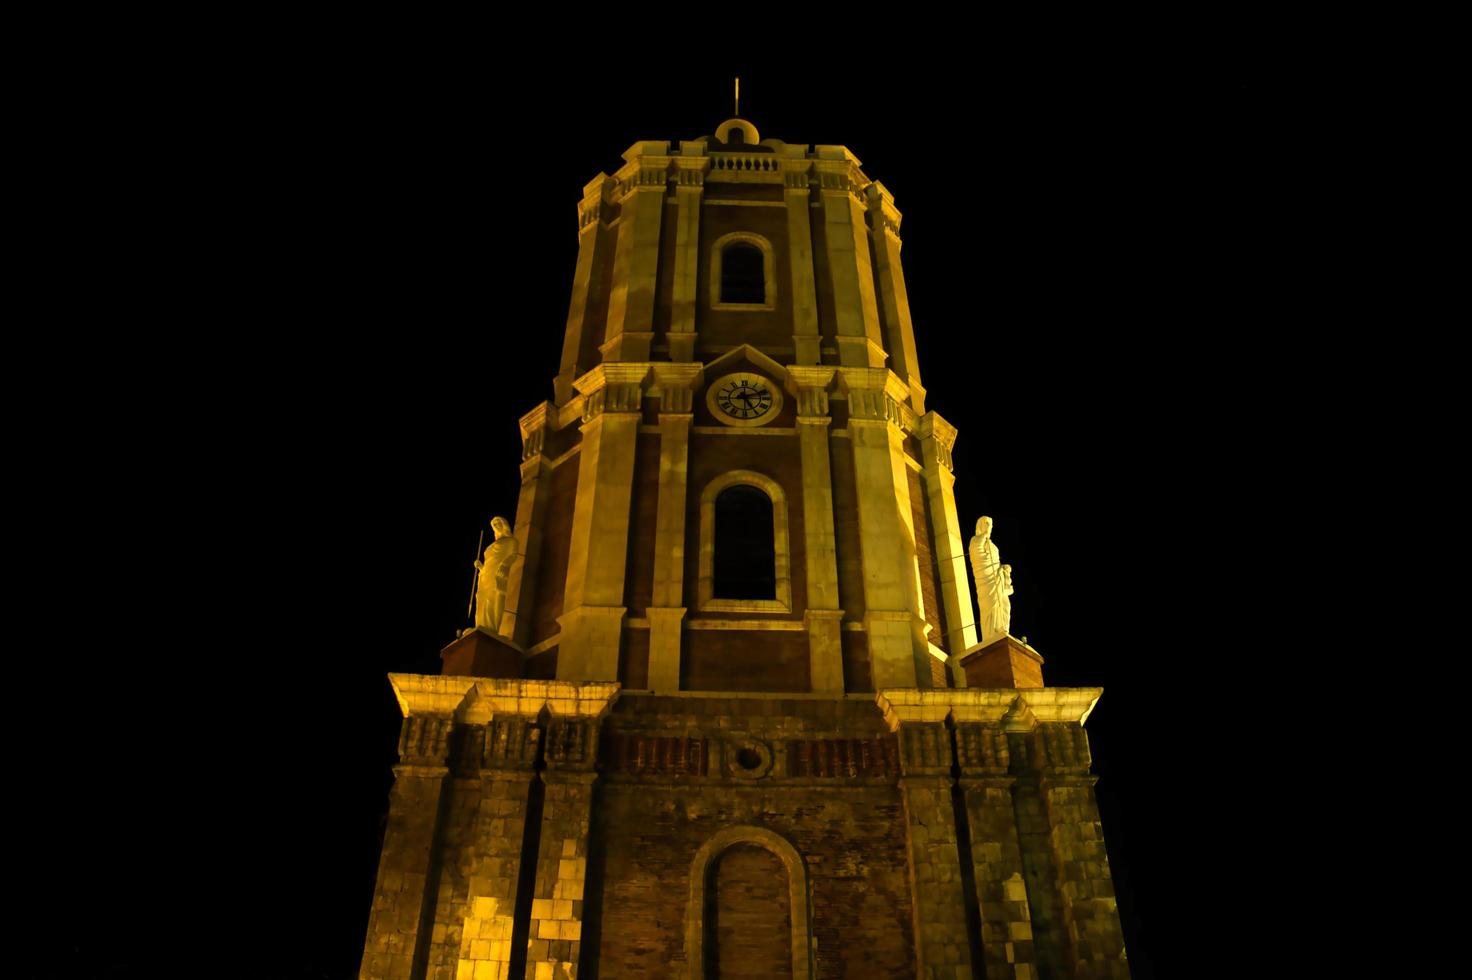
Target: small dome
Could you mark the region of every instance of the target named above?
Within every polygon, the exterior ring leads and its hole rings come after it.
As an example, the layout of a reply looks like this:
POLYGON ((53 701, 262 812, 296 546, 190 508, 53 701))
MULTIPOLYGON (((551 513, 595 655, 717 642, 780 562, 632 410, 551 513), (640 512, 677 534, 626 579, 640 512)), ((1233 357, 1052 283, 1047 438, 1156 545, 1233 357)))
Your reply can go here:
POLYGON ((721 145, 722 149, 740 149, 758 152, 772 152, 771 148, 760 146, 760 138, 757 128, 751 122, 738 118, 725 120, 716 130, 714 140, 721 145))

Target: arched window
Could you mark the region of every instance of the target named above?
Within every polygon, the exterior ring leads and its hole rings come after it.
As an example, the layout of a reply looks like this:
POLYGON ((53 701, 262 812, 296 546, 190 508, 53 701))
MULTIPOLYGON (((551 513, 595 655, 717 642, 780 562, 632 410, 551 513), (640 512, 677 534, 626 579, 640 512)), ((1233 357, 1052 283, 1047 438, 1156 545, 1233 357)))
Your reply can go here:
POLYGON ((777 288, 776 262, 772 244, 766 239, 752 232, 733 232, 719 238, 711 246, 709 301, 713 308, 755 311, 775 310, 777 288))
POLYGON ((765 302, 764 260, 761 250, 753 245, 736 241, 725 248, 722 255, 721 294, 720 303, 760 304, 765 302))
POLYGON ((697 596, 699 609, 787 612, 791 610, 791 591, 787 504, 784 492, 775 480, 754 471, 736 470, 721 475, 707 484, 701 494, 699 572, 697 596))
POLYGON ((810 931, 811 900, 804 860, 791 843, 770 830, 753 826, 736 826, 719 831, 698 850, 690 870, 690 893, 686 922, 686 953, 690 980, 710 980, 728 973, 721 967, 735 964, 739 975, 781 976, 807 980, 813 976, 813 938, 810 931), (772 935, 779 929, 786 935, 772 935))
POLYGON ((772 501, 763 491, 750 485, 736 484, 720 492, 715 501, 714 523, 715 549, 713 575, 713 592, 715 598, 772 600, 776 598, 776 583, 772 501))

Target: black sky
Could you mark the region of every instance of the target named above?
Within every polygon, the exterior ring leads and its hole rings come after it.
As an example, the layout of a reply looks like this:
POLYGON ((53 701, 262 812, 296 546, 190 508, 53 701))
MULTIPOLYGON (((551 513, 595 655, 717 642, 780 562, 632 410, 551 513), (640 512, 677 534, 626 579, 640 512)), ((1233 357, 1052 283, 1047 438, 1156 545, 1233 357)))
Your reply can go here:
MULTIPOLYGON (((576 252, 575 208, 583 185, 637 140, 705 136, 731 114, 731 76, 742 75, 742 112, 767 138, 848 145, 903 211, 904 267, 929 405, 957 426, 956 489, 963 524, 989 513, 1016 584, 1012 625, 1045 655, 1048 684, 1106 689, 1090 724, 1100 804, 1135 976, 1151 977, 1192 944, 1211 894, 1236 888, 1212 826, 1249 815, 1251 798, 1223 789, 1227 739, 1215 714, 1236 663, 1258 653, 1234 637, 1229 568, 1247 547, 1233 523, 1261 497, 1278 443, 1262 437, 1277 385, 1260 363, 1289 323, 1277 295, 1292 271, 1292 189, 1282 181, 1297 122, 1285 88, 1254 58, 1139 51, 998 60, 996 39, 975 50, 959 39, 814 65, 798 57, 618 58, 619 50, 555 46, 512 68, 517 38, 501 36, 491 57, 344 45, 321 59, 264 50, 252 74, 151 109, 139 172, 161 201, 142 258, 129 297, 154 297, 170 338, 139 337, 128 357, 169 359, 117 388, 116 414, 99 417, 99 462, 140 509, 172 530, 140 578, 125 652, 146 676, 132 679, 131 747, 64 796, 72 821, 94 794, 108 801, 112 841, 68 870, 146 883, 147 897, 70 943, 66 955, 102 976, 171 976, 174 964, 136 937, 161 933, 172 949, 228 955, 203 976, 355 977, 366 924, 398 723, 386 671, 438 672, 438 652, 463 622, 476 535, 493 514, 515 514, 519 416, 551 395, 576 252)), ((156 91, 179 92, 182 80, 163 72, 156 91)))

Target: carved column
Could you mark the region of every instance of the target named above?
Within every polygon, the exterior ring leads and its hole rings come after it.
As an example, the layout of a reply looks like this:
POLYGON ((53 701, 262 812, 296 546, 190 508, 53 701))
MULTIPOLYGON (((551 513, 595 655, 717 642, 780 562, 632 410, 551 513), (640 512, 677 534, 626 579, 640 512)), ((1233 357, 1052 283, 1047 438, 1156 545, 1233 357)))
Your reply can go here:
POLYGON ((830 420, 828 390, 836 373, 832 367, 796 366, 789 368, 787 386, 796 398, 798 430, 801 454, 807 590, 805 619, 809 635, 811 691, 842 693, 844 685, 841 633, 842 611, 839 600, 829 436, 830 420))
POLYGON ((810 180, 811 162, 804 159, 782 160, 788 221, 788 247, 792 287, 795 361, 798 365, 816 365, 821 363, 821 345, 815 285, 815 270, 810 212, 810 180))
POLYGON ((604 364, 577 380, 576 387, 585 397, 577 490, 572 528, 557 665, 558 679, 575 681, 616 680, 624 610, 623 600, 636 439, 647 364, 604 364))
POLYGON ((910 494, 898 403, 903 395, 904 384, 884 369, 838 368, 840 390, 847 393, 849 413, 848 427, 852 441, 865 600, 865 616, 874 687, 931 687, 930 656, 921 597, 910 494))
POLYGON ((673 288, 671 320, 667 341, 670 361, 689 362, 694 358, 699 262, 699 230, 704 178, 710 163, 700 143, 681 142, 681 156, 675 158, 675 192, 677 209, 673 266, 673 288))
POLYGON ((449 738, 454 723, 448 712, 430 710, 441 705, 408 704, 400 697, 405 713, 398 748, 400 763, 394 767, 395 777, 360 976, 361 980, 413 980, 422 974, 429 955, 432 935, 431 921, 435 903, 431 889, 438 879, 438 832, 445 801, 449 738))
POLYGON ((547 484, 550 476, 543 450, 551 404, 545 402, 520 419, 522 442, 521 482, 514 527, 520 555, 508 580, 505 610, 501 624, 501 632, 523 648, 527 645, 531 610, 535 601, 534 588, 542 551, 542 533, 547 501, 547 484))
POLYGON ((650 646, 647 684, 654 691, 679 691, 680 683, 682 621, 684 616, 683 587, 689 432, 692 421, 693 389, 703 374, 699 364, 654 365, 656 384, 661 401, 660 422, 660 462, 652 596, 647 612, 650 623, 650 646))
POLYGON ((919 428, 922 457, 922 482, 928 498, 933 550, 939 570, 940 600, 948 632, 947 649, 950 654, 949 667, 953 685, 961 689, 966 686, 965 672, 960 668, 960 658, 977 643, 973 612, 971 586, 966 572, 965 530, 959 520, 955 501, 951 451, 957 435, 956 430, 934 411, 921 418, 919 428))
POLYGON ((594 365, 579 362, 584 343, 589 343, 600 325, 593 322, 592 290, 605 262, 611 243, 604 220, 611 195, 617 184, 614 178, 601 173, 585 186, 583 199, 578 208, 579 230, 579 249, 559 371, 554 381, 556 405, 565 404, 575 396, 573 381, 594 365))
POLYGON ((884 367, 886 358, 880 327, 866 222, 867 206, 863 200, 859 161, 843 147, 819 146, 814 149, 821 158, 813 163, 819 178, 829 274, 832 280, 839 363, 846 366, 884 367))
POLYGON ((921 384, 912 322, 900 259, 901 241, 899 234, 901 215, 894 206, 893 197, 880 182, 875 181, 865 188, 870 220, 870 237, 872 245, 875 273, 879 288, 879 300, 883 315, 890 369, 906 382, 910 395, 910 405, 917 414, 925 413, 925 389, 921 384))
POLYGON ((881 690, 875 698, 898 739, 901 771, 900 783, 906 815, 917 976, 926 980, 946 980, 973 975, 970 939, 967 924, 967 899, 961 875, 951 771, 953 760, 951 736, 944 722, 950 710, 941 692, 910 690, 881 690))
POLYGON ((1015 779, 1009 772, 1010 756, 1002 719, 1017 697, 1014 692, 975 691, 952 692, 954 735, 970 845, 971 866, 980 920, 980 940, 986 977, 1010 980, 1034 980, 1036 973, 1031 917, 1012 796, 1015 779))
POLYGON ((605 341, 601 347, 605 362, 648 362, 653 332, 653 317, 660 236, 663 220, 663 205, 671 159, 667 142, 645 141, 635 145, 623 154, 627 163, 617 174, 622 195, 617 244, 610 287, 605 341))
MULTIPOLYGON (((549 977, 576 980, 581 960, 590 827, 597 775, 595 767, 601 721, 618 686, 614 685, 580 685, 583 696, 567 714, 554 710, 548 720, 544 751, 547 768, 542 775, 545 787, 527 951, 526 980, 542 980, 549 977)), ((548 707, 559 707, 554 696, 548 707)))

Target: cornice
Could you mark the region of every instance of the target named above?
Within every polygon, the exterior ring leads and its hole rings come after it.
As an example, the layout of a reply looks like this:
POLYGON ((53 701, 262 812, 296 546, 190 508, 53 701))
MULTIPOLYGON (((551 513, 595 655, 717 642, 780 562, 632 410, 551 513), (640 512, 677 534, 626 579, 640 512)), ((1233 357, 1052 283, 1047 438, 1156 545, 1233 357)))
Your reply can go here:
POLYGON ((876 693, 876 702, 891 730, 896 732, 903 723, 941 722, 949 718, 957 722, 975 722, 1000 726, 1010 731, 1029 731, 1041 724, 1075 724, 1082 727, 1102 694, 1102 688, 1039 688, 1022 690, 1002 689, 887 689, 876 693))
POLYGON ((578 683, 562 681, 485 678, 389 673, 389 679, 402 712, 405 718, 430 715, 451 718, 458 723, 483 724, 498 715, 536 716, 545 708, 556 716, 597 718, 607 712, 622 686, 616 682, 598 682, 578 683))

